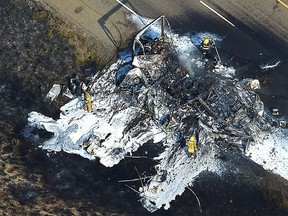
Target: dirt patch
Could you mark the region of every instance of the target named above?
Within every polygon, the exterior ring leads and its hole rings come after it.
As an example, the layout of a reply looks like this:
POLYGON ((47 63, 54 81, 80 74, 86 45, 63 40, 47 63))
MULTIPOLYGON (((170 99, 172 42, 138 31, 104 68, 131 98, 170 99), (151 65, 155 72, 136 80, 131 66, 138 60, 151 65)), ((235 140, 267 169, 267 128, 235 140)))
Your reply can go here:
POLYGON ((78 34, 75 29, 43 9, 32 10, 25 1, 18 0, 10 1, 0 1, 0 21, 1 25, 0 32, 0 60, 0 110, 0 183, 0 215, 81 215, 83 209, 89 210, 94 215, 103 215, 101 208, 95 207, 90 201, 73 200, 65 201, 61 199, 46 185, 42 175, 36 169, 32 172, 27 170, 27 164, 31 164, 31 159, 36 146, 24 142, 21 135, 27 120, 27 114, 32 110, 40 111, 56 118, 59 114, 57 109, 67 101, 63 97, 49 105, 43 102, 43 99, 54 83, 66 84, 66 76, 72 73, 83 74, 83 70, 88 67, 93 71, 101 64, 97 62, 96 57, 97 53, 93 50, 93 41, 83 35, 78 34))
MULTIPOLYGON (((39 4, 33 7, 32 17, 39 22, 41 22, 47 26, 48 32, 48 37, 60 37, 66 40, 69 45, 74 48, 75 52, 75 62, 77 66, 82 66, 85 62, 90 61, 95 61, 100 67, 105 65, 106 63, 98 57, 96 50, 97 50, 97 41, 92 37, 82 32, 82 33, 72 24, 67 21, 64 21, 54 13, 47 10, 39 4)), ((79 13, 84 9, 81 5, 75 9, 75 13, 79 13)))

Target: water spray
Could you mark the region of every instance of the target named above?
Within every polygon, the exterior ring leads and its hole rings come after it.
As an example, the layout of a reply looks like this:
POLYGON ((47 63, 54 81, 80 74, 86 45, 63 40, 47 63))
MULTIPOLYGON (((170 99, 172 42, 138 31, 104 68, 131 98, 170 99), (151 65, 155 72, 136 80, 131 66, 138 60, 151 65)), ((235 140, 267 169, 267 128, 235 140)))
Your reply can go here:
POLYGON ((146 24, 141 16, 134 11, 130 8, 124 4, 120 1, 119 0, 115 0, 116 2, 120 4, 126 9, 130 12, 135 15, 141 20, 144 25, 146 25, 146 24))

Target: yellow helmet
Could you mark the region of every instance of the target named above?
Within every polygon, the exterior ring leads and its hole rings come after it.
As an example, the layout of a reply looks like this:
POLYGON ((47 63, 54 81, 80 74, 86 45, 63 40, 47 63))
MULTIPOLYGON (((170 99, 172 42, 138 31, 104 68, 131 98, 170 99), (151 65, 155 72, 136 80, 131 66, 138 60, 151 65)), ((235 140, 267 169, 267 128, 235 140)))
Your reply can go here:
POLYGON ((195 141, 195 137, 193 136, 191 136, 190 139, 190 141, 195 141))
POLYGON ((208 45, 210 41, 208 38, 206 38, 203 40, 203 44, 208 45))

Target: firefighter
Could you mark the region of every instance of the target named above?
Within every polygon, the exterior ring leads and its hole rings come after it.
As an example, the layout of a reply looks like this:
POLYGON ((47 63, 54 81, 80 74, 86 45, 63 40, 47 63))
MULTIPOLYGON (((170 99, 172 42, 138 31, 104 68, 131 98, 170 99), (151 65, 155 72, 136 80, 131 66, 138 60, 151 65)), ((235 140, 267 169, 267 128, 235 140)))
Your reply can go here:
POLYGON ((193 155, 194 155, 197 145, 195 136, 193 134, 189 139, 186 144, 186 146, 185 150, 188 156, 191 157, 193 155))
POLYGON ((214 44, 213 41, 208 38, 204 38, 201 43, 201 48, 204 58, 208 59, 211 58, 211 49, 214 44))
POLYGON ((84 103, 85 101, 84 109, 88 111, 88 112, 92 112, 92 99, 90 94, 86 91, 84 93, 84 103))

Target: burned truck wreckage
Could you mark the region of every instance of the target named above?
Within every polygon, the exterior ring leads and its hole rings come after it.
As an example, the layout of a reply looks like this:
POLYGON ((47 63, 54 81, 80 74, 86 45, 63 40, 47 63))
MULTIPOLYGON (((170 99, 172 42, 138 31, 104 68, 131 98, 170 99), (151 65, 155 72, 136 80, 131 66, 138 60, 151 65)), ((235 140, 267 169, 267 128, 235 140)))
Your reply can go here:
POLYGON ((254 90, 260 87, 259 80, 247 79, 240 80, 221 76, 221 70, 226 71, 227 67, 213 61, 203 59, 201 53, 197 48, 193 48, 194 60, 189 63, 194 64, 188 69, 182 65, 178 58, 181 54, 171 34, 164 34, 165 17, 161 16, 145 27, 136 35, 132 50, 127 49, 119 53, 119 59, 107 69, 95 75, 93 82, 83 90, 91 95, 92 104, 91 113, 83 109, 85 103, 83 97, 76 97, 61 108, 60 118, 55 120, 36 112, 29 113, 27 131, 31 131, 29 137, 35 136, 34 128, 44 129, 54 135, 39 146, 50 151, 63 151, 77 154, 90 159, 99 158, 101 163, 106 167, 110 167, 120 162, 127 154, 131 155, 141 146, 149 141, 165 150, 155 159, 158 163, 155 167, 155 173, 153 177, 143 179, 139 192, 143 206, 152 212, 162 207, 169 208, 169 203, 184 191, 203 170, 218 172, 220 166, 224 170, 221 160, 221 152, 229 150, 245 153, 252 146, 258 145, 266 136, 276 129, 265 116, 264 105, 254 90), (192 136, 195 143, 192 151, 187 150, 187 142, 192 136), (160 21, 160 28, 156 25, 160 21))

